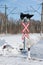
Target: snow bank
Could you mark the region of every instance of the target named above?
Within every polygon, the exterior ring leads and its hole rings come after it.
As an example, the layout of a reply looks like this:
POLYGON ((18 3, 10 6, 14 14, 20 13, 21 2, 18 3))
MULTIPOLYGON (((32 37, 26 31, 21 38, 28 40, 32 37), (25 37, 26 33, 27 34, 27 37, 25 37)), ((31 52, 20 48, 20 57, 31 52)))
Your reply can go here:
POLYGON ((39 42, 31 47, 31 56, 32 58, 36 58, 43 59, 43 40, 40 40, 39 42))
POLYGON ((38 42, 41 38, 40 34, 39 34, 33 33, 35 34, 29 34, 29 38, 27 40, 26 38, 26 43, 27 47, 30 47, 38 42))

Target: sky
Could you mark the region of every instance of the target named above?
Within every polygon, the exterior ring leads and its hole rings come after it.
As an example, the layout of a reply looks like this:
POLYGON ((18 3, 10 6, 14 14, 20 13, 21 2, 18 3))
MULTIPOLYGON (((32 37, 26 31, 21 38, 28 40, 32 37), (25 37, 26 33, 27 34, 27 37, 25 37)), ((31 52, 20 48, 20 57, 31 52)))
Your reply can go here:
POLYGON ((0 12, 5 12, 5 8, 1 8, 2 6, 5 7, 4 5, 6 4, 7 8, 8 7, 6 11, 7 11, 8 18, 9 17, 11 17, 15 19, 19 19, 20 18, 20 14, 21 12, 26 13, 32 14, 35 15, 31 18, 37 20, 41 20, 41 2, 43 1, 39 0, 41 1, 37 0, 0 0, 0 12), (35 11, 36 10, 38 11, 35 11), (12 15, 12 13, 13 13, 13 14, 12 15))

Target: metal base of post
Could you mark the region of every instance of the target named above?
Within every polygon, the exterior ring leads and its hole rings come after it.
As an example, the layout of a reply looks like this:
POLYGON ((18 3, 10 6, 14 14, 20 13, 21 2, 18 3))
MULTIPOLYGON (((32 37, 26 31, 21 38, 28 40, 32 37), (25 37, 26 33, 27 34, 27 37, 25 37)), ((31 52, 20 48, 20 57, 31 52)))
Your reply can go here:
POLYGON ((26 50, 25 45, 25 36, 24 39, 24 43, 23 41, 24 47, 21 51, 22 57, 23 55, 26 59, 28 56, 28 50, 26 50))

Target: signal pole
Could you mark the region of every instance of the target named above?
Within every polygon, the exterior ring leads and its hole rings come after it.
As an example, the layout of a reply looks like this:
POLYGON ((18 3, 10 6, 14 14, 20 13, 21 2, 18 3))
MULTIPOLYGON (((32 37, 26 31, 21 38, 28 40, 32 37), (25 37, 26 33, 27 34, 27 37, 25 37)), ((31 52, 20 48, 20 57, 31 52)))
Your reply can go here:
POLYGON ((42 6, 41 17, 41 29, 40 34, 42 34, 43 30, 43 3, 42 1, 42 6))
POLYGON ((1 29, 1 33, 3 33, 3 28, 4 22, 3 24, 3 19, 0 20, 2 20, 1 29))
POLYGON ((6 31, 6 35, 7 33, 7 6, 5 4, 5 19, 6 31))

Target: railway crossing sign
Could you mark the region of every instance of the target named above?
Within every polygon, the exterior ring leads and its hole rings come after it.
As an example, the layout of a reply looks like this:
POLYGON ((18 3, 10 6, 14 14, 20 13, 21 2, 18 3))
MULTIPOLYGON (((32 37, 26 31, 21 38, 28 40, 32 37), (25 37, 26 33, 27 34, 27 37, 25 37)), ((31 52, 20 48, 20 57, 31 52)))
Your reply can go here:
POLYGON ((23 40, 24 46, 23 52, 24 50, 24 53, 26 49, 25 48, 25 40, 26 42, 25 37, 29 38, 28 37, 29 29, 28 30, 29 24, 30 23, 25 21, 24 17, 25 19, 25 17, 30 20, 30 18, 34 15, 26 14, 21 13, 20 16, 21 20, 22 20, 24 19, 24 22, 22 21, 22 26, 25 28, 22 30, 23 35, 22 38, 24 41, 23 40))
POLYGON ((26 36, 28 39, 29 28, 28 30, 29 23, 26 23, 22 22, 22 24, 24 28, 22 31, 23 35, 22 39, 24 39, 26 36))
POLYGON ((25 34, 23 34, 22 38, 23 40, 26 36, 28 39, 28 34, 26 32, 25 34))
POLYGON ((23 22, 22 21, 22 26, 23 24, 24 28, 22 31, 24 34, 25 31, 29 32, 28 28, 29 24, 30 23, 26 24, 23 22))

